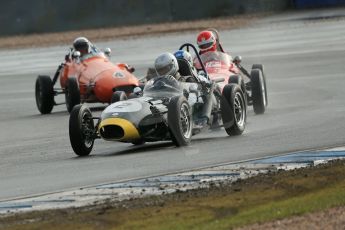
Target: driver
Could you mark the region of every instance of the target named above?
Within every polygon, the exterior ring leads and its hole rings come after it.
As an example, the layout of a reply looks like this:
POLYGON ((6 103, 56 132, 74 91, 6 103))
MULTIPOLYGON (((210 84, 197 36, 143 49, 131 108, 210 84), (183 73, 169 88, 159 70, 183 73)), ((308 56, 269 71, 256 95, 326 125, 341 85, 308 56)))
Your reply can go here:
POLYGON ((179 66, 179 71, 181 75, 186 77, 186 81, 193 81, 193 77, 197 77, 198 74, 196 69, 193 64, 193 60, 192 55, 188 52, 184 50, 178 50, 178 51, 174 53, 174 55, 176 58, 178 62, 179 66))
POLYGON ((217 43, 216 38, 213 32, 211 31, 206 30, 201 32, 200 32, 197 37, 197 44, 200 50, 199 54, 200 53, 201 54, 212 51, 217 51, 217 43))
POLYGON ((201 70, 199 71, 196 69, 193 63, 193 59, 190 53, 184 50, 179 50, 174 54, 178 61, 180 74, 184 77, 186 82, 197 82, 197 78, 199 82, 209 83, 209 81, 205 76, 205 72, 201 70))
POLYGON ((91 42, 86 38, 84 37, 79 37, 75 39, 73 43, 73 47, 75 50, 80 52, 81 56, 91 53, 93 44, 92 46, 91 42))
POLYGON ((73 42, 73 49, 74 51, 78 51, 80 52, 80 56, 82 59, 86 59, 95 56, 109 57, 108 58, 110 57, 104 54, 106 53, 100 51, 97 47, 90 42, 86 37, 77 37, 73 42))
POLYGON ((178 71, 179 69, 178 63, 176 58, 173 54, 166 52, 168 53, 164 53, 158 56, 155 61, 154 66, 158 76, 164 76, 169 75, 173 77, 177 80, 179 81, 183 81, 185 80, 180 74, 178 71))
POLYGON ((203 30, 205 31, 201 31, 198 35, 196 41, 200 50, 199 53, 200 54, 207 53, 205 52, 210 52, 219 51, 224 53, 224 52, 221 46, 217 40, 217 38, 213 31, 207 30, 203 30))

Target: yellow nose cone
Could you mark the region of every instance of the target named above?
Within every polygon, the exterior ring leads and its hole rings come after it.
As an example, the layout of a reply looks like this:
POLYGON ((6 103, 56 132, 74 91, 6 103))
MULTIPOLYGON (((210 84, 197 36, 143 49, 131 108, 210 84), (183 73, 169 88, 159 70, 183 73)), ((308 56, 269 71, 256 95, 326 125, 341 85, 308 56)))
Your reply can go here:
POLYGON ((129 121, 125 119, 121 118, 107 118, 102 121, 99 126, 98 131, 102 138, 106 140, 127 141, 135 140, 140 138, 140 135, 136 127, 129 121))

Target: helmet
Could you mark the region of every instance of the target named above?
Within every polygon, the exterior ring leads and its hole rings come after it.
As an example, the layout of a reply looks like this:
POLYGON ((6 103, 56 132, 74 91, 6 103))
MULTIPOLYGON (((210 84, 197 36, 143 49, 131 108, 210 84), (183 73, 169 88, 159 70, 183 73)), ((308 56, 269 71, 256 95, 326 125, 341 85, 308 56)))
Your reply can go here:
POLYGON ((216 51, 216 38, 212 31, 208 31, 206 30, 201 32, 200 32, 197 37, 197 44, 201 51, 216 51))
POLYGON ((178 50, 178 51, 174 53, 175 57, 178 59, 183 59, 187 61, 190 65, 191 66, 193 66, 193 59, 190 53, 186 51, 182 50, 178 50))
POLYGON ((156 58, 154 65, 157 72, 159 76, 168 75, 175 76, 178 70, 179 70, 178 65, 177 59, 176 58, 173 54, 169 53, 163 53, 156 58))
POLYGON ((75 50, 80 52, 82 54, 86 54, 91 52, 91 44, 87 38, 83 37, 79 37, 75 39, 73 43, 73 46, 75 50))

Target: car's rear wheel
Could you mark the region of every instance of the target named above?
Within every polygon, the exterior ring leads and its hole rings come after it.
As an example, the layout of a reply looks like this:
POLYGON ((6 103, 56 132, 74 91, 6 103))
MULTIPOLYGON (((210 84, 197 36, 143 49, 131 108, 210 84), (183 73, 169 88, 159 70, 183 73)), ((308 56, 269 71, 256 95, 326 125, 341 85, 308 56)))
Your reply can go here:
POLYGON ((117 91, 112 94, 111 103, 114 103, 120 101, 127 100, 127 96, 126 96, 125 92, 121 91, 117 91))
POLYGON ((79 156, 85 156, 89 155, 93 147, 94 142, 95 130, 94 124, 91 113, 90 109, 83 105, 80 104, 75 106, 72 110, 70 114, 69 125, 69 132, 70 142, 73 149, 75 153, 79 156))
POLYGON ((191 113, 189 104, 184 96, 174 96, 170 101, 168 107, 168 124, 170 131, 172 140, 176 146, 185 146, 189 144, 191 140, 192 134, 192 129, 193 127, 191 113))
POLYGON ((257 114, 263 114, 265 111, 267 103, 266 102, 266 95, 265 91, 266 91, 264 83, 264 80, 261 69, 252 69, 251 74, 251 81, 252 97, 254 112, 257 114))
POLYGON ((266 83, 266 78, 264 70, 264 65, 260 64, 253 64, 252 67, 252 69, 260 69, 263 77, 263 79, 265 90, 266 108, 268 104, 267 88, 266 83))
POLYGON ((35 95, 36 103, 37 107, 41 114, 46 114, 51 113, 52 110, 54 105, 54 93, 53 84, 51 78, 48 76, 43 76, 41 75, 37 77, 35 85, 35 95))
POLYGON ((245 98, 241 89, 239 85, 235 84, 227 84, 223 89, 221 101, 221 113, 224 127, 228 135, 238 135, 242 134, 245 128, 247 115, 247 110, 246 105, 245 98))
POLYGON ((80 104, 80 92, 78 82, 76 78, 74 77, 69 77, 67 81, 67 83, 65 91, 65 97, 66 105, 68 112, 71 112, 74 106, 80 104))

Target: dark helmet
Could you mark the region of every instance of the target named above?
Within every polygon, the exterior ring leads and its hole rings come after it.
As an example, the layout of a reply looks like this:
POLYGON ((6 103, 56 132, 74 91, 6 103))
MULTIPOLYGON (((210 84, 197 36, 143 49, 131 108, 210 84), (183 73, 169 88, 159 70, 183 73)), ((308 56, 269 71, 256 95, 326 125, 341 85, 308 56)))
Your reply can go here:
POLYGON ((83 37, 79 37, 75 39, 73 43, 73 46, 75 50, 80 52, 82 54, 90 53, 91 51, 91 44, 87 38, 83 37))

